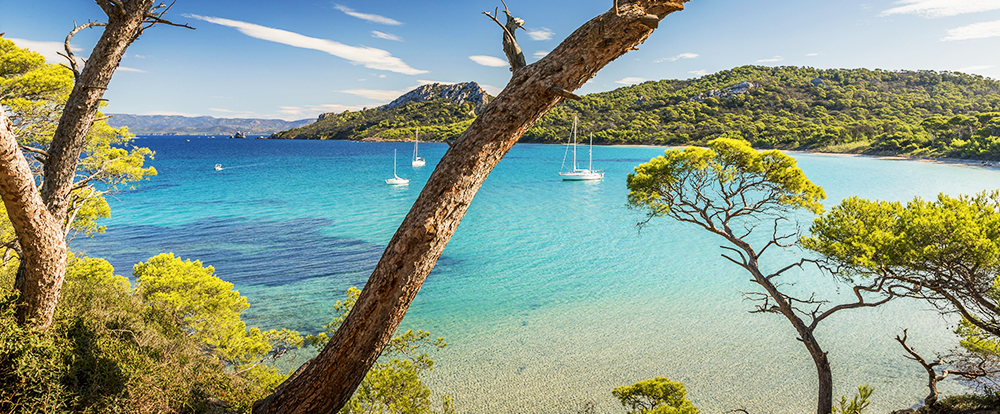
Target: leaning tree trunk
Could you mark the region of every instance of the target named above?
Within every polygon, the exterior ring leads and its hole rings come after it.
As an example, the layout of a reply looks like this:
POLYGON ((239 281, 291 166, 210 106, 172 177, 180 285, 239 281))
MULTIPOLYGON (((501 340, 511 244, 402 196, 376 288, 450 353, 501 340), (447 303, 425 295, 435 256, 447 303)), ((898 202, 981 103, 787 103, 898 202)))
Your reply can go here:
MULTIPOLYGON (((818 384, 816 414, 830 414, 833 403, 833 388, 832 371, 827 354, 821 347, 814 335, 814 328, 806 324, 796 313, 787 295, 782 294, 769 278, 760 271, 755 255, 750 253, 749 267, 756 283, 762 286, 770 297, 778 304, 777 309, 793 326, 799 336, 799 340, 803 343, 813 360, 816 369, 818 384)), ((752 252, 750 245, 736 238, 729 239, 746 251, 752 252)))
POLYGON ((445 154, 387 247, 353 309, 326 347, 314 358, 299 369, 272 394, 254 405, 254 413, 329 413, 338 411, 349 399, 391 338, 425 279, 436 263, 486 177, 529 127, 564 98, 577 98, 570 92, 580 87, 611 61, 633 49, 647 38, 666 14, 683 9, 684 0, 623 0, 616 8, 593 19, 580 27, 547 56, 534 64, 515 69, 511 81, 445 154))
POLYGON ((20 292, 17 316, 20 323, 31 321, 43 327, 49 324, 57 302, 66 267, 67 248, 60 221, 50 214, 37 190, 31 169, 18 143, 11 124, 3 108, 0 108, 0 196, 22 247, 20 266, 13 287, 20 292), (32 279, 23 274, 52 276, 32 279), (34 283, 24 283, 29 280, 34 283))
MULTIPOLYGON (((66 38, 67 52, 75 78, 74 88, 64 108, 44 163, 42 185, 40 195, 45 207, 44 212, 56 221, 63 235, 58 241, 31 227, 14 227, 23 251, 22 261, 15 278, 15 288, 20 291, 16 312, 20 324, 31 323, 44 328, 50 324, 65 275, 65 263, 58 266, 30 266, 31 263, 48 262, 58 256, 65 262, 66 250, 63 228, 69 225, 66 221, 69 201, 81 153, 86 143, 86 137, 93 123, 105 91, 128 46, 148 27, 156 23, 170 23, 160 18, 168 7, 153 7, 154 0, 96 0, 108 17, 108 24, 92 22, 77 28, 66 38), (83 27, 107 26, 81 72, 79 71, 69 46, 69 39, 83 27)), ((17 211, 28 206, 10 203, 7 214, 14 216, 44 213, 31 205, 31 209, 17 211)), ((1 164, 0 168, 7 177, 15 173, 9 164, 1 164)))

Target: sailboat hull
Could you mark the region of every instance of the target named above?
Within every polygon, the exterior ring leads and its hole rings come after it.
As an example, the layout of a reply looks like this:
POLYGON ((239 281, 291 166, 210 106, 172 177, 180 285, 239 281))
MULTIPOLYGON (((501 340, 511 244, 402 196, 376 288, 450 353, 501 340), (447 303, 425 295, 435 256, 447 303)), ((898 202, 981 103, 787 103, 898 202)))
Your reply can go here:
POLYGON ((569 172, 563 173, 559 173, 563 181, 578 181, 601 180, 604 178, 604 173, 586 170, 579 171, 569 172))
POLYGON ((418 158, 412 161, 411 165, 414 167, 421 167, 426 165, 426 161, 422 158, 418 158))

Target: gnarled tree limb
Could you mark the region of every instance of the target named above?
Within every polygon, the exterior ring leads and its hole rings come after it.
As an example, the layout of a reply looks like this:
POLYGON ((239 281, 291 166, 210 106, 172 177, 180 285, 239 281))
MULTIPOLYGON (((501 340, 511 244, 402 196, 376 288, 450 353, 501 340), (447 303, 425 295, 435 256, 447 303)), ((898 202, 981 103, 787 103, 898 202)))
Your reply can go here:
POLYGON ((582 25, 544 58, 515 72, 510 82, 444 155, 416 201, 389 243, 353 309, 337 332, 319 355, 299 369, 270 396, 254 405, 254 413, 328 413, 338 411, 348 400, 389 341, 409 306, 455 231, 477 192, 490 172, 517 141, 540 118, 565 98, 551 93, 549 85, 559 85, 569 91, 579 88, 606 65, 644 41, 653 31, 647 26, 636 22, 637 17, 654 14, 660 18, 683 9, 684 0, 622 0, 619 8, 621 17, 611 10, 582 25))

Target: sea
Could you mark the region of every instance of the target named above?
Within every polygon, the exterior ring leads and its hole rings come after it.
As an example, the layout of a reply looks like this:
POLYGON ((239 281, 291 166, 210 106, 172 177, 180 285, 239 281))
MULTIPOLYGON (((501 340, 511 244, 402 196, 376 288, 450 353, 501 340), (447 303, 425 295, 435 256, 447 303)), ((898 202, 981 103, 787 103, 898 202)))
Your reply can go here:
MULTIPOLYGON (((800 413, 815 410, 816 378, 814 364, 787 321, 775 314, 755 314, 746 294, 758 291, 747 273, 722 257, 722 240, 693 225, 658 218, 639 230, 644 214, 627 207, 626 177, 637 165, 664 153, 664 147, 631 146, 593 147, 593 168, 606 171, 602 182, 563 182, 557 173, 569 160, 563 145, 517 144, 491 173, 405 317, 401 329, 421 329, 443 337, 450 346, 431 355, 436 364, 425 380, 436 395, 453 395, 458 413, 577 413, 590 401, 600 414, 626 411, 611 394, 612 388, 659 376, 684 383, 690 400, 705 413, 742 409, 757 413, 800 413)), ((131 277, 132 266, 164 251, 214 267, 217 276, 233 284, 252 306, 243 316, 249 326, 316 333, 335 316, 332 306, 352 285, 362 288, 387 244, 447 148, 444 144, 420 143, 426 167, 410 167, 413 144, 333 141, 227 139, 202 136, 139 136, 133 143, 154 150, 157 175, 108 197, 113 217, 103 220, 107 232, 90 239, 80 234, 69 243, 72 250, 109 260, 119 274, 131 277), (387 186, 395 160, 398 175, 410 179, 409 186, 387 186)), ((892 339, 908 328, 911 346, 928 358, 958 345, 951 331, 957 321, 916 300, 898 300, 877 308, 842 312, 821 323, 815 334, 832 362, 836 394, 850 397, 861 383, 874 386, 872 413, 915 406, 926 396, 926 373, 892 339)), ((828 207, 849 196, 898 201, 974 193, 1000 187, 1000 171, 975 166, 849 156, 792 153, 809 178, 826 190, 828 207)), ((849 288, 814 271, 802 270, 782 279, 784 289, 835 301, 848 299, 849 288)), ((775 270, 804 254, 793 249, 776 250, 763 261, 775 270)), ((940 386, 945 393, 969 392, 967 385, 948 379, 940 386)), ((793 219, 806 232, 813 217, 805 213, 793 219)), ((301 353, 283 366, 290 370, 310 357, 301 353)), ((587 147, 578 148, 581 168, 587 161, 587 147)))

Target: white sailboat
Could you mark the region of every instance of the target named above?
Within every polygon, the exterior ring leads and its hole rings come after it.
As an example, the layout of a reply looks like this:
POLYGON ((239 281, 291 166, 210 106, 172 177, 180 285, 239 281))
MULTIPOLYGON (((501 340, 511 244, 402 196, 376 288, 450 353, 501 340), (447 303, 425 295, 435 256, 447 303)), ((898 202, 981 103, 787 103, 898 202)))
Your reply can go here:
POLYGON ((424 159, 418 156, 418 137, 419 127, 415 132, 414 150, 413 155, 413 159, 411 165, 414 167, 420 167, 425 166, 426 162, 424 159))
MULTIPOLYGON (((559 174, 564 181, 576 181, 599 180, 603 179, 604 175, 604 171, 594 171, 592 168, 592 144, 593 138, 591 133, 590 142, 590 158, 588 166, 588 169, 581 169, 577 168, 576 150, 577 144, 577 118, 575 117, 572 131, 573 143, 573 169, 569 172, 560 172, 559 174)), ((564 156, 564 165, 565 163, 565 154, 564 156)))
POLYGON ((394 155, 393 168, 394 178, 385 179, 386 184, 391 185, 408 185, 409 180, 405 178, 398 177, 396 173, 396 150, 394 150, 394 155))

